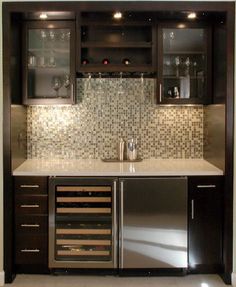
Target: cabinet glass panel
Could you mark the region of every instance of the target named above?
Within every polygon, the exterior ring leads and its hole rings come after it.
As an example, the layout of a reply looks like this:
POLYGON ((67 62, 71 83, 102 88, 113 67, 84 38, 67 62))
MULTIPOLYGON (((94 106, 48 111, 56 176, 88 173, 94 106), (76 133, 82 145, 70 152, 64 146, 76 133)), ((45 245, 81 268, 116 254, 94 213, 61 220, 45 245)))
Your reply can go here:
POLYGON ((71 75, 70 66, 70 43, 71 33, 70 29, 50 29, 46 28, 44 29, 29 29, 28 32, 28 98, 36 98, 40 99, 45 98, 69 98, 71 94, 71 81, 70 73, 71 75))
POLYGON ((196 99, 201 100, 204 96, 206 89, 206 44, 206 30, 202 28, 164 28, 162 33, 163 41, 163 95, 165 99, 196 99))

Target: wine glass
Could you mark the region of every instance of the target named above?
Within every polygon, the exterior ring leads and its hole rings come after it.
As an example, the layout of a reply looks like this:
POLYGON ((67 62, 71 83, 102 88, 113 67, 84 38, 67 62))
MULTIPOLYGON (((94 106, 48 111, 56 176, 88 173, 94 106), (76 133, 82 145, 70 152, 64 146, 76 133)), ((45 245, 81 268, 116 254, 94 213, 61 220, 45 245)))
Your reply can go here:
POLYGON ((179 77, 179 72, 180 58, 178 55, 177 57, 175 57, 176 72, 176 77, 179 77))
POLYGON ((54 90, 56 93, 56 97, 60 96, 59 95, 59 90, 62 86, 62 82, 61 77, 57 76, 53 76, 52 78, 51 85, 54 90))
POLYGON ((67 73, 64 77, 63 82, 64 87, 67 89, 70 87, 70 77, 67 73))

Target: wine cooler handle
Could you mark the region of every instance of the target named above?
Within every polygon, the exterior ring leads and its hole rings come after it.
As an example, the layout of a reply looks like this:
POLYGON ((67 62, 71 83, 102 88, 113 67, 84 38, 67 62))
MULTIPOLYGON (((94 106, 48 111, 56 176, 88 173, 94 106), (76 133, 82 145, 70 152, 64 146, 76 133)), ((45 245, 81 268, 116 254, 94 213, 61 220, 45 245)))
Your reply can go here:
POLYGON ((117 202, 116 203, 117 193, 117 182, 116 179, 113 183, 113 260, 114 268, 117 268, 117 212, 116 208, 117 202))
POLYGON ((123 202, 124 184, 124 183, 122 180, 120 183, 120 249, 119 256, 120 254, 119 261, 119 267, 122 268, 123 268, 123 213, 124 209, 123 202))
POLYGON ((191 200, 191 219, 194 220, 195 212, 194 208, 195 208, 194 204, 194 200, 191 200))

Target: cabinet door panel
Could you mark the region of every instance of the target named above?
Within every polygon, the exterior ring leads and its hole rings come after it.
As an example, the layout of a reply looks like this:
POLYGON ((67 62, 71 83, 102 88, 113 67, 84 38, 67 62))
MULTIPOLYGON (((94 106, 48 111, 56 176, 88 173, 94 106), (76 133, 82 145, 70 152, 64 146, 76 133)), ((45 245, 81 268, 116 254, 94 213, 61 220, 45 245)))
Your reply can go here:
POLYGON ((222 177, 207 177, 205 178, 190 178, 189 181, 189 251, 189 265, 190 269, 202 272, 213 272, 219 270, 222 259, 222 200, 223 196, 222 191, 222 177))
POLYGON ((24 104, 68 104, 73 102, 74 94, 75 72, 75 49, 74 45, 75 41, 75 30, 74 23, 70 21, 48 21, 32 22, 30 21, 25 23, 24 30, 24 78, 24 104))
POLYGON ((207 89, 209 77, 208 76, 208 66, 210 66, 210 54, 209 56, 210 38, 209 27, 198 25, 191 25, 188 23, 169 23, 167 24, 161 24, 159 28, 159 59, 158 63, 159 71, 159 81, 160 87, 158 90, 159 94, 158 101, 161 105, 167 103, 181 104, 193 103, 200 104, 206 103, 209 96, 209 92, 207 89))

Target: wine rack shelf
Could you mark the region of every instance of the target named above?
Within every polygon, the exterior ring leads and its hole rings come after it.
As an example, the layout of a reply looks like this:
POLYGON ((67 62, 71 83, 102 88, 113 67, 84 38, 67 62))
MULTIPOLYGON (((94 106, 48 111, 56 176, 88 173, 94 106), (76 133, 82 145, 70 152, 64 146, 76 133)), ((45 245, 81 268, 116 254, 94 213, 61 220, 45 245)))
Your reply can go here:
POLYGON ((51 180, 56 182, 53 186, 53 200, 51 201, 54 215, 54 225, 53 238, 51 248, 53 248, 53 261, 57 267, 63 267, 63 263, 68 266, 68 262, 76 267, 87 267, 93 264, 101 264, 108 267, 112 266, 114 259, 114 221, 114 189, 110 179, 108 183, 101 181, 101 185, 96 182, 96 186, 85 180, 86 184, 83 184, 83 181, 76 179, 74 181, 67 178, 64 183, 62 178, 51 180))

